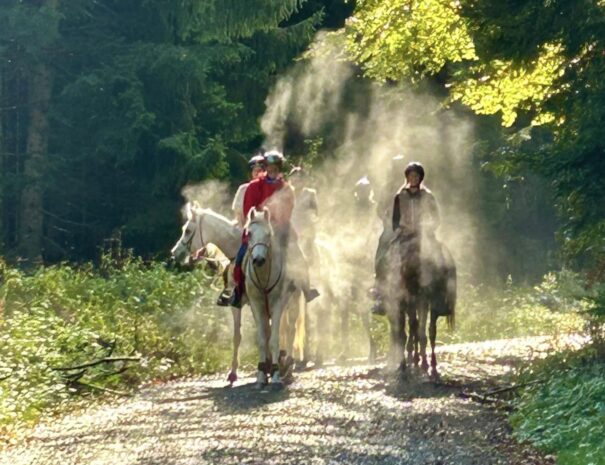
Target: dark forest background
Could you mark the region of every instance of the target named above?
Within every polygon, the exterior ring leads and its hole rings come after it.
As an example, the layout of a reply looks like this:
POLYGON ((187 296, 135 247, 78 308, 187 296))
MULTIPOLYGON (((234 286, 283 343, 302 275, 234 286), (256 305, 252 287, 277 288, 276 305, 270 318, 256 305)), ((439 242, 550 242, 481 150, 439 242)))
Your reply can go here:
MULTIPOLYGON (((276 0, 96 0, 4 0, 0 5, 0 254, 22 265, 96 259, 105 240, 120 235, 123 244, 145 258, 164 258, 179 231, 183 185, 216 178, 236 186, 246 176, 245 160, 264 143, 258 120, 265 110, 265 99, 276 80, 306 49, 319 29, 340 30, 357 7, 361 23, 364 10, 371 10, 376 2, 276 0)), ((477 46, 476 64, 505 58, 526 65, 545 42, 563 43, 570 68, 558 84, 562 90, 540 106, 558 114, 557 122, 532 128, 529 124, 537 108, 521 104, 515 123, 502 126, 500 114, 482 115, 458 103, 458 111, 473 119, 477 137, 472 162, 480 168, 478 218, 507 255, 498 273, 503 280, 510 275, 517 281, 531 282, 566 263, 599 276, 603 268, 605 222, 603 128, 605 91, 600 71, 605 67, 603 8, 596 2, 550 2, 546 9, 538 1, 506 2, 480 0, 461 3, 477 46), (569 7, 569 3, 585 3, 583 9, 569 7), (525 29, 514 25, 533 24, 525 29)), ((444 84, 471 64, 445 62, 432 73, 412 55, 405 65, 422 71, 409 81, 447 100, 449 91, 444 84)), ((293 126, 286 140, 285 152, 303 155, 308 145, 293 126)), ((372 49, 359 58, 359 82, 373 78, 362 72, 372 49)), ((316 162, 333 153, 327 140, 316 162)), ((386 85, 406 80, 386 74, 386 85)))

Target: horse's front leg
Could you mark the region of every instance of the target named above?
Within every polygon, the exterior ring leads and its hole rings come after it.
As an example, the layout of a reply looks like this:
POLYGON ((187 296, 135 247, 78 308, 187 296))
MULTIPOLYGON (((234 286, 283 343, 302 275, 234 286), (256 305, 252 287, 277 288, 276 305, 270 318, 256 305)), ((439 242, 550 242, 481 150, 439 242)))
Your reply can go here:
POLYGON ((264 387, 267 383, 267 370, 268 372, 267 362, 269 354, 267 344, 267 337, 268 319, 263 307, 256 304, 252 304, 252 299, 250 299, 253 315, 256 323, 257 331, 257 341, 259 353, 259 361, 257 375, 257 387, 260 388, 264 387))
POLYGON ((368 363, 374 364, 376 360, 376 345, 373 337, 371 332, 370 313, 368 309, 364 306, 357 307, 362 309, 360 315, 361 320, 367 336, 369 343, 369 348, 368 363))
POLYGON ((387 313, 389 321, 391 345, 390 344, 389 365, 399 370, 401 375, 406 371, 406 364, 404 352, 406 339, 405 326, 405 314, 402 308, 404 304, 400 303, 396 308, 390 309, 387 313))
POLYGON ((418 338, 420 346, 421 369, 426 372, 429 366, 428 364, 426 351, 427 345, 427 339, 426 330, 428 314, 428 305, 424 299, 420 299, 418 303, 418 314, 419 318, 418 333, 418 338))
POLYGON ((270 331, 269 346, 272 362, 270 373, 271 373, 271 383, 277 388, 284 387, 282 382, 278 364, 280 360, 280 329, 283 306, 283 302, 279 301, 274 305, 272 305, 271 326, 270 331))
POLYGON ((241 342, 241 314, 242 316, 241 308, 232 307, 233 325, 234 330, 233 339, 233 357, 232 359, 231 370, 228 376, 228 382, 232 385, 237 379, 237 371, 239 364, 239 349, 241 342))
POLYGON ((408 322, 409 330, 409 336, 407 342, 406 348, 407 352, 407 358, 408 364, 413 365, 417 367, 419 363, 418 348, 418 320, 414 302, 413 304, 408 304, 406 311, 408 315, 409 323, 408 322))

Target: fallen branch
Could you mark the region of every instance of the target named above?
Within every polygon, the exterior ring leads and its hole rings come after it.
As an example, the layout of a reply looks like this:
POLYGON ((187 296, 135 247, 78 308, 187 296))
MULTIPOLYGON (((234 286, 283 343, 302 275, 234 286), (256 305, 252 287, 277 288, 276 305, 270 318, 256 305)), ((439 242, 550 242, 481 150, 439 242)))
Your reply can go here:
POLYGON ((94 366, 105 363, 111 363, 123 361, 140 361, 140 357, 105 357, 105 358, 93 361, 83 364, 71 367, 56 367, 51 369, 58 371, 64 371, 79 370, 84 368, 88 368, 94 366))
POLYGON ((88 388, 100 391, 122 396, 125 397, 130 397, 131 395, 130 393, 122 391, 115 390, 108 388, 107 388, 93 384, 81 382, 82 381, 77 381, 73 383, 74 385, 88 388))
POLYGON ((547 380, 545 377, 540 379, 524 383, 522 383, 506 387, 493 390, 486 392, 485 396, 490 396, 499 394, 516 390, 517 389, 546 382, 547 380))
POLYGON ((482 395, 461 391, 458 396, 465 399, 469 399, 473 400, 482 404, 494 404, 498 407, 504 410, 509 412, 514 410, 513 405, 500 399, 489 397, 482 395))

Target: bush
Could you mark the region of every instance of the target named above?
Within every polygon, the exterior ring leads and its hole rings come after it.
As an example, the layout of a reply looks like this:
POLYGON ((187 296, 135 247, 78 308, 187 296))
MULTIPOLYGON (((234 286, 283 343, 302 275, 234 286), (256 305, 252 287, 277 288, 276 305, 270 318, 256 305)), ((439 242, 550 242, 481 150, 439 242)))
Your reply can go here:
POLYGON ((545 335, 555 336, 583 331, 585 323, 583 315, 589 305, 581 298, 586 294, 579 276, 569 271, 547 274, 540 285, 533 287, 517 287, 510 283, 503 289, 488 288, 481 286, 465 286, 460 289, 457 310, 455 332, 447 332, 444 321, 440 323, 438 334, 441 343, 466 342, 515 337, 523 337, 545 335))
POLYGON ((594 358, 594 353, 590 354, 586 350, 577 354, 565 353, 550 357, 535 365, 521 376, 520 382, 535 382, 522 391, 517 402, 518 411, 510 418, 518 439, 530 441, 545 452, 557 454, 559 465, 605 465, 605 363, 594 358))
POLYGON ((43 413, 60 408, 81 394, 128 389, 146 380, 168 378, 181 375, 214 372, 228 359, 225 354, 230 352, 230 337, 220 337, 227 329, 227 316, 211 307, 215 292, 211 287, 212 278, 203 268, 185 274, 170 271, 160 264, 148 265, 130 258, 119 269, 105 266, 96 271, 91 265, 77 268, 65 265, 42 268, 29 276, 1 264, 2 284, 0 291, 0 428, 6 432, 11 426, 33 422, 43 413), (140 360, 98 364, 85 370, 56 370, 111 356, 132 356, 140 360))

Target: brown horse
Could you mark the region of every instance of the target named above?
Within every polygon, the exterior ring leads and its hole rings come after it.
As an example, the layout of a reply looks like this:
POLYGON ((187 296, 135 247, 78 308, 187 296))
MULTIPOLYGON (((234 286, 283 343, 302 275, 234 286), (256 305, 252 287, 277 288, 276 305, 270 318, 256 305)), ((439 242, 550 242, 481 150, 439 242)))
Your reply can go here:
POLYGON ((448 249, 433 238, 415 235, 406 237, 397 237, 391 244, 389 252, 389 276, 387 280, 386 295, 387 314, 389 319, 391 340, 390 361, 398 365, 401 375, 405 372, 407 364, 420 365, 424 372, 428 371, 426 325, 430 314, 429 335, 432 350, 431 357, 431 377, 438 377, 435 347, 437 329, 436 324, 439 316, 446 316, 449 327, 453 328, 455 320, 456 286, 456 267, 452 256, 448 249), (406 332, 406 315, 408 319, 409 338, 406 332), (407 363, 404 355, 407 348, 407 363))

